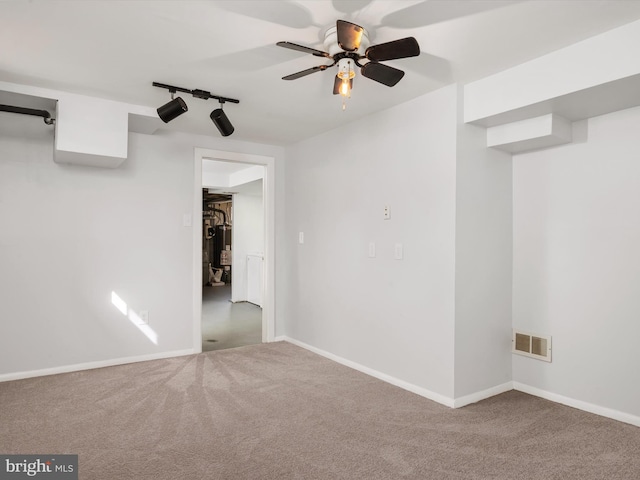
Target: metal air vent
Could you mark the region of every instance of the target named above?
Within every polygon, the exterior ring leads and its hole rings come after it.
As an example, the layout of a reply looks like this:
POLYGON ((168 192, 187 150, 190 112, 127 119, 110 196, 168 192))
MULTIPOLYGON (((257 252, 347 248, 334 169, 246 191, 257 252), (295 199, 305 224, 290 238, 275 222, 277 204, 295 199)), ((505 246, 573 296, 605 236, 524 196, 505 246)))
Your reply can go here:
POLYGON ((542 336, 521 331, 513 330, 512 345, 512 352, 521 355, 549 362, 551 362, 551 336, 542 336))

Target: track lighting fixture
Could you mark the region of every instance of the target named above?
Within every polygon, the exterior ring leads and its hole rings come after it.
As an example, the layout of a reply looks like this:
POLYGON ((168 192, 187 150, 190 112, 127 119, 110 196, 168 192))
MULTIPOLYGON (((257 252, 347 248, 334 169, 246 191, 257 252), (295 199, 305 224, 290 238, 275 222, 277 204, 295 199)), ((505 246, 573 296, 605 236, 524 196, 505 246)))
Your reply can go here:
POLYGON ((175 91, 171 91, 171 101, 158 108, 157 112, 160 118, 163 122, 167 123, 178 117, 180 115, 188 111, 188 107, 184 101, 181 97, 174 98, 175 91))
POLYGON ((210 117, 222 136, 229 136, 234 132, 234 128, 223 110, 224 101, 220 101, 220 108, 216 109, 211 112, 210 117))
POLYGON ((240 100, 212 95, 210 92, 198 89, 190 90, 184 88, 153 82, 153 86, 167 89, 171 92, 172 100, 166 104, 157 109, 159 117, 166 123, 167 123, 188 110, 186 103, 179 97, 173 98, 177 91, 191 94, 195 97, 205 100, 212 98, 217 99, 220 103, 221 108, 213 110, 209 116, 218 129, 222 136, 229 136, 234 132, 234 128, 227 116, 222 109, 222 105, 226 102, 229 102, 238 104, 240 100))

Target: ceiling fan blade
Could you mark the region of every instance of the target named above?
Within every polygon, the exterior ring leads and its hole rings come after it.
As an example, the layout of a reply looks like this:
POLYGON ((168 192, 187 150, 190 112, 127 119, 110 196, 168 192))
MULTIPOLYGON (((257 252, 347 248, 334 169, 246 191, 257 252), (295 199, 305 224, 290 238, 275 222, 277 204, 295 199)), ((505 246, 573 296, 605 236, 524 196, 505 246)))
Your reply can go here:
POLYGON ((314 67, 299 72, 282 77, 283 80, 294 80, 308 75, 319 71, 322 71, 326 70, 327 66, 325 65, 322 65, 314 67))
POLYGON ((315 56, 330 58, 332 57, 329 54, 329 53, 308 47, 289 42, 285 41, 281 41, 276 44, 278 46, 298 51, 311 54, 315 56))
MULTIPOLYGON (((340 87, 342 83, 342 79, 336 76, 334 81, 333 94, 336 95, 340 93, 340 87)), ((352 77, 349 81, 351 90, 353 87, 353 79, 352 77)))
POLYGON ((359 49, 364 29, 360 26, 343 20, 337 20, 337 37, 339 46, 344 50, 349 52, 359 49))
POLYGON ((365 55, 369 60, 378 61, 392 60, 417 56, 420 55, 420 48, 417 40, 413 37, 407 37, 402 39, 371 46, 366 50, 365 55))
POLYGON ((375 62, 369 62, 360 69, 363 76, 383 84, 387 86, 392 87, 398 83, 403 77, 405 73, 401 70, 382 64, 375 62))

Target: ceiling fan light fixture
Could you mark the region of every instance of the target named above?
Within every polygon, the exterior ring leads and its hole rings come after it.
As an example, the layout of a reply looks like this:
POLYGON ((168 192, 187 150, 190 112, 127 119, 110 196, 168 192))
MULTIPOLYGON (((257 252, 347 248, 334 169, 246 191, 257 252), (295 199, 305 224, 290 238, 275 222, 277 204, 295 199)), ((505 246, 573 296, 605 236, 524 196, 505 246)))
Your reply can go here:
POLYGON ((331 67, 338 66, 338 73, 334 79, 333 94, 342 96, 342 109, 346 109, 346 98, 350 97, 355 75, 353 65, 359 67, 362 76, 389 87, 395 86, 404 76, 404 71, 381 63, 381 61, 401 59, 420 55, 420 47, 415 37, 408 37, 375 45, 370 45, 368 33, 363 27, 344 20, 338 20, 335 27, 328 28, 325 32, 324 45, 325 51, 285 41, 277 42, 278 46, 306 53, 329 60, 333 60, 333 63, 320 65, 292 74, 282 77, 285 80, 292 80, 304 77, 313 73, 324 71, 331 67), (368 60, 363 65, 361 60, 368 60))
POLYGON ((348 58, 344 58, 339 60, 338 65, 339 70, 337 74, 338 77, 343 80, 347 80, 351 79, 355 77, 355 71, 352 67, 352 60, 348 58))
POLYGON ((349 80, 347 78, 343 78, 340 86, 339 93, 344 97, 350 97, 351 89, 349 80))
POLYGON ((342 97, 342 111, 346 110, 346 99, 350 97, 353 83, 353 79, 355 76, 355 72, 352 66, 352 60, 348 58, 339 59, 338 66, 339 70, 336 76, 339 80, 338 92, 342 97))
POLYGON ((164 123, 168 123, 189 110, 184 100, 180 97, 174 98, 174 92, 171 93, 172 100, 158 108, 157 111, 159 117, 164 123))

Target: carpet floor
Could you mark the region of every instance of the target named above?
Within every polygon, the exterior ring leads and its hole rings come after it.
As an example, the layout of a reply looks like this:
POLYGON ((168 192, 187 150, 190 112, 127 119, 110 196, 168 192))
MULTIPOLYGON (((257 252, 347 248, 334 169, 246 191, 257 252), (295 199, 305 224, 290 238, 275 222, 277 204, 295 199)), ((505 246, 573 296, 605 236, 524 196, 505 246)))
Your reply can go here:
POLYGON ((0 383, 0 454, 79 454, 79 479, 95 480, 288 479, 533 479, 592 479, 640 479, 640 428, 607 419, 514 391, 459 409, 453 410, 287 343, 280 342, 65 374, 0 383))

